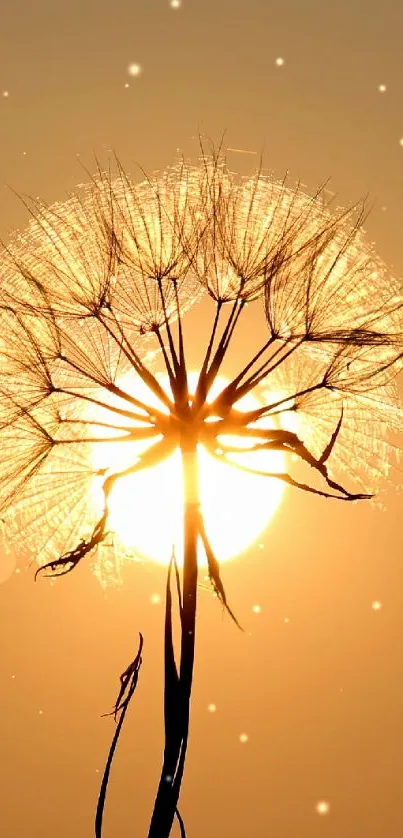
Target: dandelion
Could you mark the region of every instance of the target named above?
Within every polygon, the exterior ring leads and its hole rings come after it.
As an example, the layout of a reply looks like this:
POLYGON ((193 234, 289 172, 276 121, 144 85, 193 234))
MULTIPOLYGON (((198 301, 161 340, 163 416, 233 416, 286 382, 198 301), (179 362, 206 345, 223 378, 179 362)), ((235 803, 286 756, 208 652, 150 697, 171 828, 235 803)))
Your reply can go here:
MULTIPOLYGON (((214 594, 236 623, 221 579, 219 558, 209 537, 200 500, 200 448, 223 467, 277 481, 305 492, 350 502, 371 497, 398 463, 395 435, 403 427, 395 380, 403 356, 401 284, 378 258, 360 228, 365 217, 363 206, 330 212, 322 188, 313 195, 261 174, 242 180, 229 171, 220 152, 203 151, 199 166, 180 163, 137 185, 116 161, 116 172, 101 169, 67 201, 49 207, 37 200, 28 204, 33 217, 26 231, 11 238, 0 255, 0 360, 2 375, 0 390, 0 510, 6 541, 33 551, 40 574, 61 576, 88 559, 103 582, 119 574, 122 562, 130 556, 112 526, 113 494, 124 481, 165 462, 177 451, 182 468, 183 522, 182 573, 173 552, 167 575, 165 635, 165 746, 163 763, 148 838, 169 836, 176 815, 184 835, 184 825, 177 808, 187 748, 195 639, 199 549, 203 554, 214 594), (220 377, 248 304, 260 308, 266 317, 267 335, 261 347, 238 365, 238 372, 221 386, 220 377), (187 360, 183 324, 190 308, 206 295, 213 301, 214 315, 196 381, 193 385, 187 360), (174 574, 180 625, 179 665, 174 656, 171 579, 174 574), (281 456, 281 469, 253 467, 249 458, 262 453, 281 456), (242 409, 245 397, 259 393, 258 407, 242 409), (166 386, 159 375, 158 366, 166 373, 166 386)), ((101 836, 103 807, 111 761, 126 708, 138 680, 143 638, 136 657, 123 675, 114 713, 119 722, 102 783, 95 835, 101 836)), ((153 526, 158 527, 160 509, 153 509, 153 526)), ((132 496, 132 515, 136 517, 136 496, 132 496)))

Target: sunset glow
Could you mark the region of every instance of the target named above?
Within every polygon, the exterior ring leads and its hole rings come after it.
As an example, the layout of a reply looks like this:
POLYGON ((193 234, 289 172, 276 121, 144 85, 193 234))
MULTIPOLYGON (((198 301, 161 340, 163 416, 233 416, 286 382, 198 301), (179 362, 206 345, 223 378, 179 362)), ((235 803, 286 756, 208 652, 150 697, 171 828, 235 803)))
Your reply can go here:
MULTIPOLYGON (((163 564, 168 564, 174 544, 179 565, 182 562, 183 497, 181 455, 177 449, 169 458, 157 466, 118 480, 112 489, 109 500, 108 528, 115 532, 125 547, 132 548, 140 555, 163 564)), ((225 462, 218 462, 199 444, 198 451, 201 505, 207 533, 213 549, 220 562, 231 558, 247 549, 265 528, 279 505, 285 486, 279 481, 242 472, 225 462)), ((120 470, 127 466, 128 445, 114 442, 94 446, 94 461, 97 467, 107 467, 113 471, 120 470)), ((248 454, 231 455, 234 461, 246 466, 269 471, 283 471, 285 457, 279 452, 262 451, 248 454)), ((259 406, 257 399, 249 395, 239 402, 239 409, 250 410, 259 406)), ((220 376, 212 388, 209 401, 215 397, 228 382, 220 376)), ((129 458, 133 458, 147 447, 147 443, 131 443, 129 458)), ((133 396, 145 398, 143 384, 129 387, 133 396)), ((253 441, 232 437, 232 443, 244 448, 249 447, 253 441)), ((203 549, 199 543, 199 565, 207 565, 203 549)), ((191 387, 196 384, 197 376, 190 374, 191 387)), ((168 392, 167 379, 162 376, 161 381, 168 392)), ((151 395, 147 393, 148 404, 153 402, 151 395)), ((267 421, 266 428, 272 424, 267 421)))

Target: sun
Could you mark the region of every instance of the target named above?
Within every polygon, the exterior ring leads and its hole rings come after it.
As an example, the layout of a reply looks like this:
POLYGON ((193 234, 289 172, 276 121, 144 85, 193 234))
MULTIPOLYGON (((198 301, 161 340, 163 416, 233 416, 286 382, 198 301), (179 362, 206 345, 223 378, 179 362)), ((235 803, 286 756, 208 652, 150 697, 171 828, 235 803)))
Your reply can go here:
MULTIPOLYGON (((181 455, 178 449, 166 460, 157 466, 120 479, 114 485, 108 500, 109 511, 107 529, 116 533, 121 543, 141 557, 168 565, 174 547, 179 566, 183 552, 183 496, 181 455)), ((246 550, 267 526, 282 498, 284 486, 279 480, 242 472, 227 462, 219 462, 199 444, 198 453, 201 508, 209 541, 218 560, 222 562, 234 557, 246 550)), ((233 460, 251 468, 273 472, 283 471, 284 457, 279 451, 246 452, 250 441, 232 437, 231 442, 244 449, 246 453, 230 455, 233 460)), ((122 470, 127 463, 128 445, 110 442, 93 447, 93 463, 98 468, 106 466, 113 470, 122 470)), ((237 403, 238 410, 251 410, 260 406, 258 399, 249 394, 237 403)), ((209 402, 229 383, 224 377, 217 377, 209 395, 209 402)), ((140 399, 145 399, 144 384, 140 381, 135 387, 130 380, 130 394, 140 399)), ((130 443, 130 457, 143 452, 149 443, 130 443)), ((198 546, 198 562, 200 566, 207 566, 202 544, 198 546)), ((189 373, 189 391, 196 387, 197 373, 189 373)), ((169 393, 167 376, 157 376, 164 389, 169 393)), ((157 403, 147 390, 147 404, 157 403)), ((273 427, 272 420, 266 420, 266 427, 273 427)))

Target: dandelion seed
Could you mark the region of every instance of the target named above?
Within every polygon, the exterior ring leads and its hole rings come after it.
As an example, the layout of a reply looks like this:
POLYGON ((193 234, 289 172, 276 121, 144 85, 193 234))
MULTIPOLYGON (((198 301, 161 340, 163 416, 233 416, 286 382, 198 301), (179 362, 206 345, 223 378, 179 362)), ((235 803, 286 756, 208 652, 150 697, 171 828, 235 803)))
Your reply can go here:
POLYGON ((316 805, 315 810, 316 808, 316 812, 320 815, 325 815, 329 813, 330 809, 330 804, 326 801, 319 801, 316 805))
POLYGON ((262 610, 261 606, 259 605, 254 605, 252 608, 253 613, 258 614, 260 614, 262 610))
POLYGON ((212 713, 216 712, 216 705, 213 703, 212 703, 208 705, 208 710, 211 714, 212 713))
POLYGON ((285 61, 284 62, 284 58, 280 57, 277 57, 275 61, 276 66, 280 67, 284 65, 285 61))
POLYGON ((382 93, 386 92, 387 88, 385 84, 379 84, 377 90, 382 93))
POLYGON ((382 606, 382 603, 378 600, 376 600, 372 602, 372 608, 374 611, 378 611, 381 610, 382 606))
POLYGON ((244 743, 248 742, 249 738, 247 734, 246 733, 242 733, 239 737, 239 741, 242 743, 244 743))
POLYGON ((7 90, 3 90, 3 94, 2 92, 3 98, 8 98, 9 96, 9 91, 7 90))
POLYGON ((150 600, 152 604, 159 604, 161 601, 161 597, 159 594, 155 593, 151 596, 150 600))
POLYGON ((181 0, 170 0, 170 7, 173 9, 179 9, 181 6, 181 0))
POLYGON ((128 66, 128 73, 133 77, 138 77, 142 72, 142 66, 137 63, 130 63, 128 66))

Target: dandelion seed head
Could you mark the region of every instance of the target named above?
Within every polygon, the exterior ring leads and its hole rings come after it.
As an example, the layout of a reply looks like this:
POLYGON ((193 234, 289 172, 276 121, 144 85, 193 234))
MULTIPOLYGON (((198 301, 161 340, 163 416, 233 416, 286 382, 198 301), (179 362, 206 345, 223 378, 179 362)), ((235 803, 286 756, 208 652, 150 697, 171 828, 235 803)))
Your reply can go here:
MULTIPOLYGON (((66 558, 73 564, 88 554, 96 575, 120 578, 123 563, 133 556, 108 529, 105 514, 105 483, 114 472, 108 458, 96 463, 93 436, 108 453, 111 419, 124 430, 131 393, 116 394, 117 383, 144 366, 150 374, 161 356, 160 331, 179 320, 207 294, 217 306, 244 306, 251 301, 263 307, 269 339, 281 347, 285 357, 261 376, 264 398, 276 405, 269 413, 271 426, 297 436, 304 448, 288 447, 290 469, 296 458, 327 465, 332 481, 346 479, 362 492, 373 491, 392 474, 398 456, 390 435, 403 430, 401 406, 393 378, 401 367, 402 305, 400 282, 377 256, 361 228, 362 209, 330 211, 322 191, 313 196, 259 172, 244 179, 229 171, 224 159, 205 154, 197 167, 181 162, 136 184, 117 161, 115 173, 99 167, 92 181, 82 185, 66 200, 49 207, 38 199, 32 201, 33 219, 24 232, 15 234, 1 254, 0 361, 2 373, 0 404, 0 511, 7 535, 36 555, 40 565, 66 558)), ((134 455, 129 440, 120 447, 119 471, 134 455)), ((154 408, 146 419, 153 434, 159 420, 154 408)), ((225 460, 225 446, 222 437, 212 451, 225 460)))

